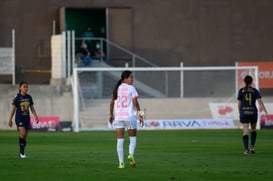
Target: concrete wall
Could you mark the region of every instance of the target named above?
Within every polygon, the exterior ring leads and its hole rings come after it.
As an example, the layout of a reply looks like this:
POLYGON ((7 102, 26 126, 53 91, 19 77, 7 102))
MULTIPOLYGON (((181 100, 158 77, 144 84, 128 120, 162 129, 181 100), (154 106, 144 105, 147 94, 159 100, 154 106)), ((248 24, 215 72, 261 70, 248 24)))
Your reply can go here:
MULTIPOLYGON (((37 85, 29 85, 29 94, 33 97, 34 106, 39 117, 40 116, 58 116, 61 121, 73 121, 73 100, 71 92, 67 92, 61 95, 57 89, 53 86, 37 85)), ((13 86, 2 84, 0 84, 0 112, 1 118, 0 125, 0 129, 8 129, 8 121, 10 113, 13 98, 18 92, 17 86, 13 86)), ((17 129, 16 128, 15 122, 13 128, 13 129, 17 129)), ((14 122, 15 115, 14 114, 13 121, 14 122)))
MULTIPOLYGON (((228 98, 187 98, 179 99, 181 98, 158 99, 140 98, 139 101, 141 109, 146 111, 146 119, 187 119, 208 118, 212 118, 211 112, 209 108, 209 102, 223 102, 236 103, 236 98, 232 101, 228 98)), ((71 92, 66 92, 61 96, 55 88, 56 87, 41 85, 30 85, 29 90, 29 94, 31 94, 33 98, 35 108, 39 116, 58 116, 61 121, 73 121, 73 100, 71 92)), ((80 114, 80 119, 82 127, 104 128, 107 126, 107 122, 109 118, 109 107, 110 99, 94 99, 86 102, 87 106, 80 114)), ((13 97, 17 94, 18 88, 14 86, 0 84, 0 112, 1 118, 0 125, 0 129, 17 129, 15 123, 13 128, 8 128, 8 120, 11 108, 11 104, 13 97)), ((273 103, 273 96, 269 97, 263 97, 263 101, 266 103, 273 103)), ((269 112, 270 108, 268 108, 269 112)))
MULTIPOLYGON (((133 9, 133 30, 132 34, 133 46, 133 50, 138 54, 150 60, 159 65, 176 66, 183 60, 185 66, 214 65, 234 65, 234 61, 273 61, 273 55, 272 51, 273 47, 273 21, 272 0, 167 0, 74 0, 60 0, 56 1, 50 0, 0 0, 0 7, 0 46, 6 46, 10 45, 11 29, 15 28, 16 32, 16 65, 35 70, 40 69, 51 69, 50 50, 50 36, 52 32, 52 21, 56 19, 57 34, 60 26, 60 19, 59 11, 61 7, 89 8, 128 7, 133 9)), ((31 73, 17 74, 17 82, 23 80, 27 80, 31 83, 48 84, 50 80, 50 73, 29 72, 31 73)))

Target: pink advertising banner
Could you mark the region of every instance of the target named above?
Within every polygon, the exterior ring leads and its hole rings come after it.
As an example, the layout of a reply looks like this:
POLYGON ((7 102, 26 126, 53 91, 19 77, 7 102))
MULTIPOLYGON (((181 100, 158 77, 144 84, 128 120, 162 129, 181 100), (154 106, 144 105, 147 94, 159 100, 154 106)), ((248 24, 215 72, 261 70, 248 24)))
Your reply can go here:
POLYGON ((57 131, 60 125, 59 117, 55 116, 51 116, 47 117, 43 116, 38 117, 39 119, 39 123, 37 124, 34 117, 31 117, 30 123, 31 125, 32 130, 43 131, 57 131))

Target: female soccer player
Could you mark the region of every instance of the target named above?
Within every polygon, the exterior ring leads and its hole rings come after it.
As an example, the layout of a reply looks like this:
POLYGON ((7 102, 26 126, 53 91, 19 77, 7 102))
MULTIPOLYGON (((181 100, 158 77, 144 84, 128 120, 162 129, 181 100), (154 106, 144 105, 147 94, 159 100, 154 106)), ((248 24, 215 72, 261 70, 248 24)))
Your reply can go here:
POLYGON ((13 125, 12 119, 14 115, 14 114, 16 110, 15 121, 19 135, 19 151, 20 149, 19 156, 21 158, 26 158, 25 151, 26 141, 28 133, 28 131, 30 128, 30 118, 29 107, 31 111, 35 118, 36 123, 38 123, 39 122, 37 114, 35 109, 33 105, 33 101, 31 95, 27 94, 28 88, 28 86, 26 82, 21 82, 19 85, 19 92, 15 97, 13 100, 9 119, 8 123, 9 127, 12 127, 13 125))
POLYGON ((249 152, 248 141, 249 143, 249 138, 248 134, 249 130, 249 124, 250 122, 251 131, 250 140, 251 144, 250 147, 250 151, 251 153, 255 153, 255 149, 254 148, 256 140, 256 134, 257 136, 256 129, 256 125, 258 117, 258 111, 256 105, 256 100, 257 100, 259 104, 266 114, 266 115, 269 120, 269 116, 267 111, 261 98, 260 92, 256 89, 252 87, 251 87, 253 80, 251 76, 248 75, 244 78, 245 86, 239 90, 237 99, 238 101, 238 108, 240 116, 240 121, 243 127, 243 136, 244 154, 248 154, 249 152))
POLYGON ((125 168, 124 161, 124 153, 123 149, 124 141, 124 130, 128 128, 128 133, 130 141, 129 148, 129 152, 128 159, 130 162, 131 167, 135 167, 136 163, 134 158, 134 154, 136 145, 137 121, 137 115, 139 119, 142 127, 144 122, 143 118, 144 112, 140 111, 140 107, 137 98, 138 94, 134 86, 132 86, 133 80, 132 72, 128 71, 124 71, 121 75, 121 79, 118 82, 113 91, 112 98, 110 104, 110 116, 109 120, 112 125, 116 128, 117 142, 117 151, 119 162, 118 168, 125 168))

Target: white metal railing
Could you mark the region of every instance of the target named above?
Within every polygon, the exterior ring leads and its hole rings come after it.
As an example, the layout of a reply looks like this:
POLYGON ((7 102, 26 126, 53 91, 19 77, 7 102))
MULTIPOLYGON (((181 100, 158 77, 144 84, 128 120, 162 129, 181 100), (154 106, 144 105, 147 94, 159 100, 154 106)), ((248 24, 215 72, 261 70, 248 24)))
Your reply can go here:
MULTIPOLYGON (((77 65, 75 64, 76 48, 76 41, 80 41, 80 40, 84 39, 82 38, 75 37, 75 31, 66 31, 68 32, 63 32, 63 48, 62 52, 63 62, 64 63, 66 68, 65 72, 65 77, 68 78, 71 76, 73 68, 77 65)), ((111 56, 108 51, 110 47, 112 48, 116 48, 117 50, 130 56, 131 66, 133 67, 137 67, 137 63, 145 63, 146 66, 153 67, 157 67, 157 65, 148 60, 143 57, 138 55, 131 51, 107 39, 100 37, 96 37, 92 38, 84 38, 87 40, 95 41, 100 42, 101 51, 103 52, 107 51, 107 59, 111 59, 111 56)), ((129 64, 125 60, 124 65, 129 64)))
MULTIPOLYGON (((125 53, 131 56, 132 63, 132 67, 136 67, 136 60, 137 60, 141 61, 145 63, 149 66, 156 67, 157 65, 148 60, 143 57, 140 56, 117 44, 107 39, 99 37, 96 37, 92 38, 85 38, 86 40, 99 41, 100 43, 100 48, 101 46, 103 53, 104 51, 104 46, 102 45, 106 44, 106 47, 110 48, 109 47, 111 46, 116 48, 120 51, 125 53)), ((82 38, 73 38, 76 40, 82 40, 82 38)), ((108 51, 108 57, 112 56, 111 55, 110 56, 108 51)), ((74 51, 75 53, 75 49, 71 51, 74 51)))

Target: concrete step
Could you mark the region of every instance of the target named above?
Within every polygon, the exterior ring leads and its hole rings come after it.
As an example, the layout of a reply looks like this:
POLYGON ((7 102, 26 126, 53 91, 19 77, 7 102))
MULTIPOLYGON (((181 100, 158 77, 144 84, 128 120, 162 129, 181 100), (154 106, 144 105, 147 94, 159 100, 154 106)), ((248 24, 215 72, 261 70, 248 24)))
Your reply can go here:
MULTIPOLYGON (((161 99, 148 99, 139 99, 139 104, 140 102, 141 109, 145 111, 145 119, 186 119, 207 118, 211 118, 211 114, 208 103, 213 101, 212 99, 200 98, 196 98, 182 99, 178 98, 168 99, 163 98, 161 99)), ((82 126, 87 126, 102 125, 106 126, 109 118, 109 104, 110 100, 102 99, 104 100, 94 100, 96 99, 88 101, 87 104, 88 105, 84 110, 80 112, 80 118, 82 126)))

